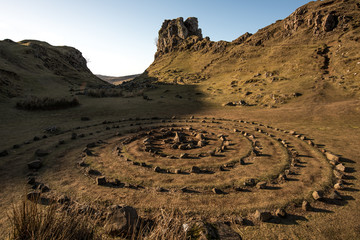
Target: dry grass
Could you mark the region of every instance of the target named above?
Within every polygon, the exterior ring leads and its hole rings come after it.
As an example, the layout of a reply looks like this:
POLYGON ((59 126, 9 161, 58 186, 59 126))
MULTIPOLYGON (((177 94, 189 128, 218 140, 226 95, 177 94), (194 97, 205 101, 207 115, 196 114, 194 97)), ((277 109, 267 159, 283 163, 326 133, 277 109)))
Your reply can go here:
POLYGON ((24 100, 19 100, 16 104, 16 108, 25 110, 29 110, 33 111, 36 110, 53 110, 64 109, 74 107, 80 105, 80 101, 76 98, 68 99, 64 98, 60 98, 42 97, 31 96, 31 97, 24 100))
POLYGON ((86 216, 77 214, 73 212, 58 211, 56 204, 51 205, 46 207, 42 207, 35 203, 25 200, 24 200, 18 205, 13 205, 11 212, 9 215, 9 220, 11 224, 11 232, 9 238, 11 240, 46 240, 50 239, 65 240, 73 239, 80 240, 88 240, 99 239, 95 232, 95 223, 86 216))
POLYGON ((122 89, 110 88, 106 88, 108 89, 90 89, 85 91, 85 95, 92 97, 98 98, 113 97, 122 97, 127 98, 139 96, 143 96, 144 92, 144 89, 139 89, 131 91, 126 91, 122 89))

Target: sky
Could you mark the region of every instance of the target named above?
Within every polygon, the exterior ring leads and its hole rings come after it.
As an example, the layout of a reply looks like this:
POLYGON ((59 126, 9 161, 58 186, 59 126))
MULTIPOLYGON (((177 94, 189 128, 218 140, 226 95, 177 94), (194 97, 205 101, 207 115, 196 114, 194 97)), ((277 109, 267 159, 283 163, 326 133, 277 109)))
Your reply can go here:
POLYGON ((284 19, 302 5, 306 4, 310 0, 152 0, 65 0, 0 0, 0 40, 9 39, 16 41, 31 39, 45 41, 55 46, 71 46, 80 50, 88 62, 88 66, 93 73, 111 76, 122 76, 141 73, 153 62, 156 49, 155 41, 162 23, 166 19, 197 17, 204 37, 208 35, 212 41, 224 40, 230 42, 246 32, 254 33, 258 30, 280 19, 284 19))

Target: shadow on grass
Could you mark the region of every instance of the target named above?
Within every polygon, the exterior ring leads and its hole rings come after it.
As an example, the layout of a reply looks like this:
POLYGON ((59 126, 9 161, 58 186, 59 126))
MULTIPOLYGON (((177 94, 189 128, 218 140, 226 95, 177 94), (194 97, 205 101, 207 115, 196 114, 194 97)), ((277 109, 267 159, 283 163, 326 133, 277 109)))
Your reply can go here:
POLYGON ((284 225, 297 225, 300 223, 298 223, 299 221, 308 222, 308 219, 302 216, 293 214, 287 214, 286 218, 284 218, 274 217, 270 222, 275 224, 284 225))

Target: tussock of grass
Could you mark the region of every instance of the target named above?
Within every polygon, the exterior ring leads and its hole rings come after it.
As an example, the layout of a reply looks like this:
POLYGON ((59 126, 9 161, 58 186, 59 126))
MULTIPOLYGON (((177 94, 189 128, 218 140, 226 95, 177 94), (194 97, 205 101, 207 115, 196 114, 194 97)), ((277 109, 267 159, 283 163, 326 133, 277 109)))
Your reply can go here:
POLYGON ((173 210, 171 211, 166 211, 161 209, 159 213, 153 220, 153 224, 145 226, 140 229, 140 233, 137 237, 133 236, 132 239, 165 239, 174 240, 187 239, 187 235, 182 225, 186 222, 186 218, 181 212, 173 210))
POLYGON ((77 106, 80 105, 79 100, 76 98, 69 99, 63 98, 59 98, 41 97, 37 97, 33 96, 24 100, 19 100, 16 104, 16 108, 26 110, 53 110, 64 109, 77 106))
POLYGON ((58 212, 55 204, 43 208, 35 203, 25 200, 23 200, 18 206, 14 205, 9 216, 8 215, 11 225, 11 233, 9 237, 10 240, 44 240, 53 239, 62 240, 77 239, 82 240, 99 239, 95 233, 93 222, 86 216, 64 211, 58 212))

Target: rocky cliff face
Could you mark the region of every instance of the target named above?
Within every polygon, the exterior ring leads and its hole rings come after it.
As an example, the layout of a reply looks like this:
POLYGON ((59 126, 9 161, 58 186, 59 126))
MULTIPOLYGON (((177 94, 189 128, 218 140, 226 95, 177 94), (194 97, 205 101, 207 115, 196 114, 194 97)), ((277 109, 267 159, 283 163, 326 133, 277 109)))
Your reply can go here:
POLYGON ((165 20, 162 25, 161 29, 159 31, 157 46, 158 48, 155 57, 157 57, 163 54, 170 52, 174 50, 189 37, 194 36, 197 41, 202 40, 202 34, 201 30, 198 26, 198 19, 194 17, 189 17, 184 21, 182 17, 171 20, 165 20))

